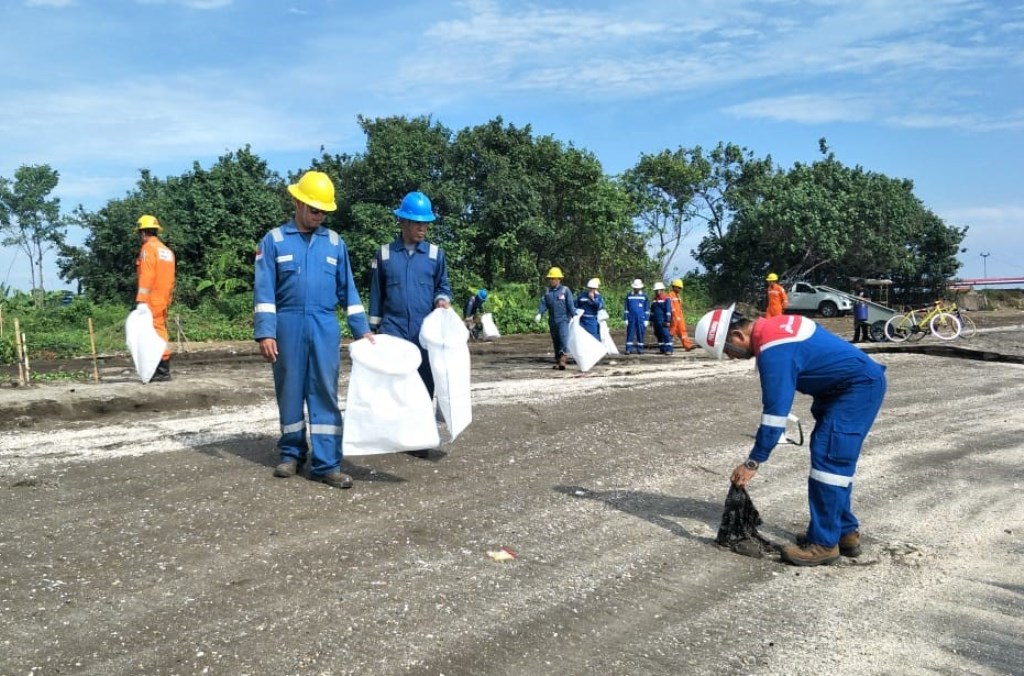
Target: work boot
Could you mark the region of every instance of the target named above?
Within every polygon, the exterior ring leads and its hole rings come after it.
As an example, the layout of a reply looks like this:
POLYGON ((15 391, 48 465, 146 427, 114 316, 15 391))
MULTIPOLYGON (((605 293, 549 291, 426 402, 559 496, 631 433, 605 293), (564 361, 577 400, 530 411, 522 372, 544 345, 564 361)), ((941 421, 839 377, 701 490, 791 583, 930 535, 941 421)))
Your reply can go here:
POLYGON ((298 472, 302 464, 298 460, 293 458, 282 462, 277 465, 273 473, 274 476, 280 478, 289 478, 295 476, 298 472))
POLYGON ((563 355, 559 355, 558 359, 557 370, 565 370, 566 368, 567 358, 565 354, 561 354, 563 355))
POLYGON ((839 547, 835 546, 830 548, 815 544, 806 543, 802 545, 792 545, 784 548, 781 553, 782 560, 797 566, 808 566, 829 565, 838 560, 840 556, 839 547))
MULTIPOLYGON (((862 553, 859 531, 855 530, 842 536, 839 541, 838 545, 840 554, 849 558, 858 558, 862 553)), ((801 546, 807 543, 806 534, 801 534, 796 536, 796 543, 801 546)))
POLYGON ((341 489, 347 489, 353 487, 353 480, 351 476, 340 471, 336 471, 328 474, 311 477, 316 481, 324 483, 331 487, 341 489))
POLYGON ((164 382, 172 380, 169 367, 169 359, 162 359, 159 363, 154 374, 150 380, 150 382, 164 382))

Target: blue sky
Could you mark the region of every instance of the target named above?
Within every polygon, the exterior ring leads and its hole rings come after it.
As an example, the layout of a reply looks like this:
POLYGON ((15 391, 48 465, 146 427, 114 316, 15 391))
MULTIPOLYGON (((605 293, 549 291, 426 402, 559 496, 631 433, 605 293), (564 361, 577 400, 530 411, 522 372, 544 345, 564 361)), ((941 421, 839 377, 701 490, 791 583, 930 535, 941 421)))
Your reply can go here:
MULTIPOLYGON (((12 177, 19 165, 45 163, 61 172, 57 193, 66 212, 79 203, 92 210, 132 189, 142 167, 161 177, 189 172, 194 160, 207 167, 220 155, 248 144, 280 174, 304 168, 319 151, 357 153, 366 147, 355 116, 428 115, 455 131, 498 117, 594 152, 610 175, 633 166, 641 153, 733 141, 784 166, 818 159, 818 138, 825 137, 840 162, 915 181, 915 194, 951 225, 970 225, 961 273, 965 277, 1024 275, 1024 0, 593 0, 524 2, 504 0, 358 2, 343 0, 9 0, 0 5, 0 176, 12 177)), ((10 250, 0 250, 0 280, 20 289, 29 287, 28 262, 10 250)), ((50 267, 48 288, 63 287, 50 267)))

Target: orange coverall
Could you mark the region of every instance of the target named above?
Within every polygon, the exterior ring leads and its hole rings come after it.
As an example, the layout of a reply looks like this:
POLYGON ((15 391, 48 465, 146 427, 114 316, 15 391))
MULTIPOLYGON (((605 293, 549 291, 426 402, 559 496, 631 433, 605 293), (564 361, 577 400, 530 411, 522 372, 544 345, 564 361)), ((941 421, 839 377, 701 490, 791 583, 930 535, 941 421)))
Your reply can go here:
POLYGON ((672 321, 670 327, 670 336, 679 338, 682 346, 685 350, 689 351, 695 348, 695 345, 688 335, 683 310, 681 292, 674 288, 669 293, 672 306, 672 321))
POLYGON ((788 296, 782 286, 776 282, 769 282, 767 289, 767 308, 765 312, 765 317, 768 318, 783 315, 785 309, 788 305, 788 296))
POLYGON ((146 303, 152 312, 154 320, 154 327, 157 333, 168 342, 168 347, 161 358, 170 359, 169 336, 166 325, 169 306, 171 302, 175 283, 175 258, 173 253, 157 236, 150 236, 142 246, 136 261, 138 280, 137 303, 146 303))

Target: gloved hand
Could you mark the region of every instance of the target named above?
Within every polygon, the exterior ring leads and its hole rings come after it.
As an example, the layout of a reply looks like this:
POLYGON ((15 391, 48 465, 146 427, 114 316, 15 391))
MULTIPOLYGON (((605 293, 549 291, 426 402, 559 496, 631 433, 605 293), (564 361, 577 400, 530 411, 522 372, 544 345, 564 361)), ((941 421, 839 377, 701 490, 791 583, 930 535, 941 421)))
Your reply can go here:
POLYGON ((536 323, 540 323, 542 320, 542 315, 539 313, 535 315, 534 320, 536 323))
POLYGON ((651 324, 650 320, 646 320, 645 323, 645 328, 650 328, 651 324))

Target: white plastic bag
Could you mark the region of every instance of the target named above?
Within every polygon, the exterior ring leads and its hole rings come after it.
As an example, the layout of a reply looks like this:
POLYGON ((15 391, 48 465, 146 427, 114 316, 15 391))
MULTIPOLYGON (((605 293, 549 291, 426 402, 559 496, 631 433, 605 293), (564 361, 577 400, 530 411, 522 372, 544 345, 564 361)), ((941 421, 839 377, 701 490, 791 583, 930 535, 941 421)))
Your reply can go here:
POLYGON ((421 345, 427 350, 435 385, 435 394, 439 409, 445 420, 452 442, 472 422, 470 374, 470 355, 467 342, 470 335, 463 322, 451 308, 437 308, 424 319, 419 336, 421 345))
POLYGON ((417 370, 421 361, 421 353, 415 344, 394 336, 377 335, 373 344, 365 339, 356 340, 348 346, 353 363, 347 394, 343 436, 343 456, 371 455, 438 448, 440 443, 431 400, 417 370))
POLYGON ((156 331, 153 324, 153 316, 147 304, 141 303, 128 315, 125 324, 126 344, 131 354, 137 375, 143 383, 148 383, 152 378, 167 347, 167 343, 156 331))
POLYGON ((499 331, 494 321, 492 313, 486 313, 481 316, 481 323, 483 335, 485 340, 494 340, 500 337, 499 331))
POLYGON ((599 323, 599 332, 601 337, 601 341, 605 348, 607 353, 612 355, 620 353, 613 339, 610 334, 610 331, 605 320, 601 320, 599 323))
POLYGON ((567 348, 581 371, 587 372, 603 357, 608 353, 604 344, 598 340, 584 328, 579 325, 579 314, 570 319, 567 348))

